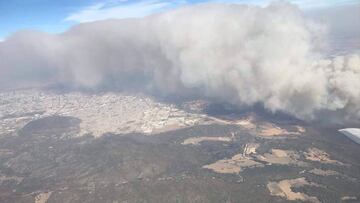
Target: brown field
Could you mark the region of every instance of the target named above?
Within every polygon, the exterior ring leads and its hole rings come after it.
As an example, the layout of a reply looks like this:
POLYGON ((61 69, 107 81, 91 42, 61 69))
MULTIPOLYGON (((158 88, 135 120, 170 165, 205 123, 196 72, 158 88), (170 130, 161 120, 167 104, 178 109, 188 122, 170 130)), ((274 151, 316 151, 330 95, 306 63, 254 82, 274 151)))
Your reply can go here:
POLYGON ((331 164, 337 164, 342 165, 344 164, 336 160, 330 159, 330 158, 329 154, 317 148, 311 148, 306 152, 304 153, 305 157, 307 160, 319 162, 331 164))
POLYGON ((242 168, 255 167, 261 167, 264 165, 262 164, 242 155, 243 154, 237 154, 230 159, 226 159, 220 160, 212 164, 207 165, 203 166, 203 168, 210 169, 218 173, 235 173, 235 174, 240 172, 244 169, 242 168))
POLYGON ((43 192, 45 193, 41 193, 35 196, 35 203, 46 203, 48 199, 49 199, 52 192, 43 192))
POLYGON ((303 162, 299 161, 298 162, 299 155, 294 152, 295 151, 277 149, 273 149, 272 148, 271 153, 266 153, 262 155, 257 156, 257 158, 263 161, 265 161, 272 164, 280 164, 284 165, 291 164, 296 164, 296 165, 300 164, 304 164, 303 162))
POLYGON ((189 144, 195 145, 199 145, 201 142, 206 141, 211 141, 226 142, 230 142, 232 139, 229 137, 192 137, 187 139, 182 142, 182 145, 191 145, 189 144))
POLYGON ((316 175, 325 176, 331 176, 342 175, 339 172, 331 170, 324 170, 316 168, 309 171, 309 172, 316 175))
POLYGON ((296 178, 298 179, 283 180, 279 182, 268 182, 267 187, 270 192, 270 194, 274 196, 278 196, 292 201, 299 200, 309 202, 320 203, 320 201, 315 197, 309 196, 303 193, 299 192, 293 192, 292 188, 305 186, 307 185, 311 185, 316 186, 316 184, 310 183, 304 178, 296 178))

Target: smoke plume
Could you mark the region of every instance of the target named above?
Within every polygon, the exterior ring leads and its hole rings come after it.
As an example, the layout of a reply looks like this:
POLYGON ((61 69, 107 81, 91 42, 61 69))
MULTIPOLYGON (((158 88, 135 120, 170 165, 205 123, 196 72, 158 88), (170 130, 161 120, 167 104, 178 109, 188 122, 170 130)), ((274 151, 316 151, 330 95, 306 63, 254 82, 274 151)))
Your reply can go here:
POLYGON ((303 16, 302 12, 292 5, 281 2, 264 7, 236 5, 209 4, 186 7, 159 14, 137 19, 109 20, 80 24, 61 34, 55 35, 32 31, 19 32, 0 43, 0 89, 12 88, 21 86, 46 85, 57 83, 80 87, 95 88, 110 86, 123 89, 133 89, 152 92, 162 95, 176 94, 180 95, 193 94, 231 103, 239 106, 261 104, 270 111, 282 111, 303 119, 311 119, 321 112, 334 112, 342 114, 344 119, 360 119, 360 55, 355 54, 330 58, 322 52, 326 45, 326 27, 311 21, 303 16))

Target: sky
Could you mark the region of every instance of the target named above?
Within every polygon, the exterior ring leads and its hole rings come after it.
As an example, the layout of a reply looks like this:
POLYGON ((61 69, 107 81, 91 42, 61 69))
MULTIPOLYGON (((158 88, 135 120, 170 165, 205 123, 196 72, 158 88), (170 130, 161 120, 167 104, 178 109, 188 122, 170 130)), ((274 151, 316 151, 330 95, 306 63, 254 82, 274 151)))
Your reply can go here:
MULTIPOLYGON (((175 0, 171 1, 159 0, 73 0, 63 0, 59 1, 49 0, 0 0, 0 40, 3 40, 11 34, 20 30, 37 30, 52 33, 60 33, 66 30, 73 25, 80 23, 113 18, 122 18, 141 17, 155 13, 183 6, 209 2, 222 3, 228 3, 251 4, 265 6, 272 1, 266 0, 175 0)), ((290 0, 292 3, 297 4, 300 8, 305 10, 320 9, 336 6, 356 4, 360 3, 360 0, 290 0)))

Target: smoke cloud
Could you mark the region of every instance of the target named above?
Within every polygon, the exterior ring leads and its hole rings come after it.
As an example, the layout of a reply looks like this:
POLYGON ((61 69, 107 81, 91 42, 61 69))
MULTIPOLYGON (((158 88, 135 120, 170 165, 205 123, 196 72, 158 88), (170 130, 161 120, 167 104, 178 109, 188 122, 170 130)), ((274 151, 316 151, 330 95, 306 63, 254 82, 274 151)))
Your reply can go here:
POLYGON ((80 87, 95 88, 106 86, 124 89, 132 89, 152 92, 162 95, 185 95, 189 94, 207 97, 241 106, 261 104, 270 111, 282 111, 303 119, 314 119, 318 113, 335 112, 342 115, 344 120, 354 119, 359 121, 360 115, 360 54, 352 54, 329 59, 323 51, 326 46, 326 28, 309 20, 293 5, 281 2, 272 4, 264 8, 255 6, 211 4, 186 7, 159 14, 138 19, 109 20, 80 24, 61 34, 55 35, 31 31, 19 32, 0 43, 0 89, 12 88, 22 86, 45 85, 57 83, 80 87))

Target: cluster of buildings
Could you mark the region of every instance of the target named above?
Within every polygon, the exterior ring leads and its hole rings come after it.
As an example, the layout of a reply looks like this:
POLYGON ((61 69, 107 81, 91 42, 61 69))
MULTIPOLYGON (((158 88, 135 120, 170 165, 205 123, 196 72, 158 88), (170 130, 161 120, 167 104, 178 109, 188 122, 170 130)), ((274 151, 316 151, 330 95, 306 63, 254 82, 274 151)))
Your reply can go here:
POLYGON ((79 135, 90 134, 94 136, 100 136, 105 133, 125 133, 136 132, 148 134, 165 131, 198 124, 204 121, 205 116, 200 114, 189 113, 174 106, 176 105, 157 102, 151 98, 143 95, 132 95, 121 93, 88 94, 77 92, 72 92, 59 94, 49 91, 45 91, 34 89, 28 90, 20 90, 0 93, 0 134, 8 133, 12 133, 19 129, 27 123, 33 120, 53 115, 70 116, 81 119, 79 135))

